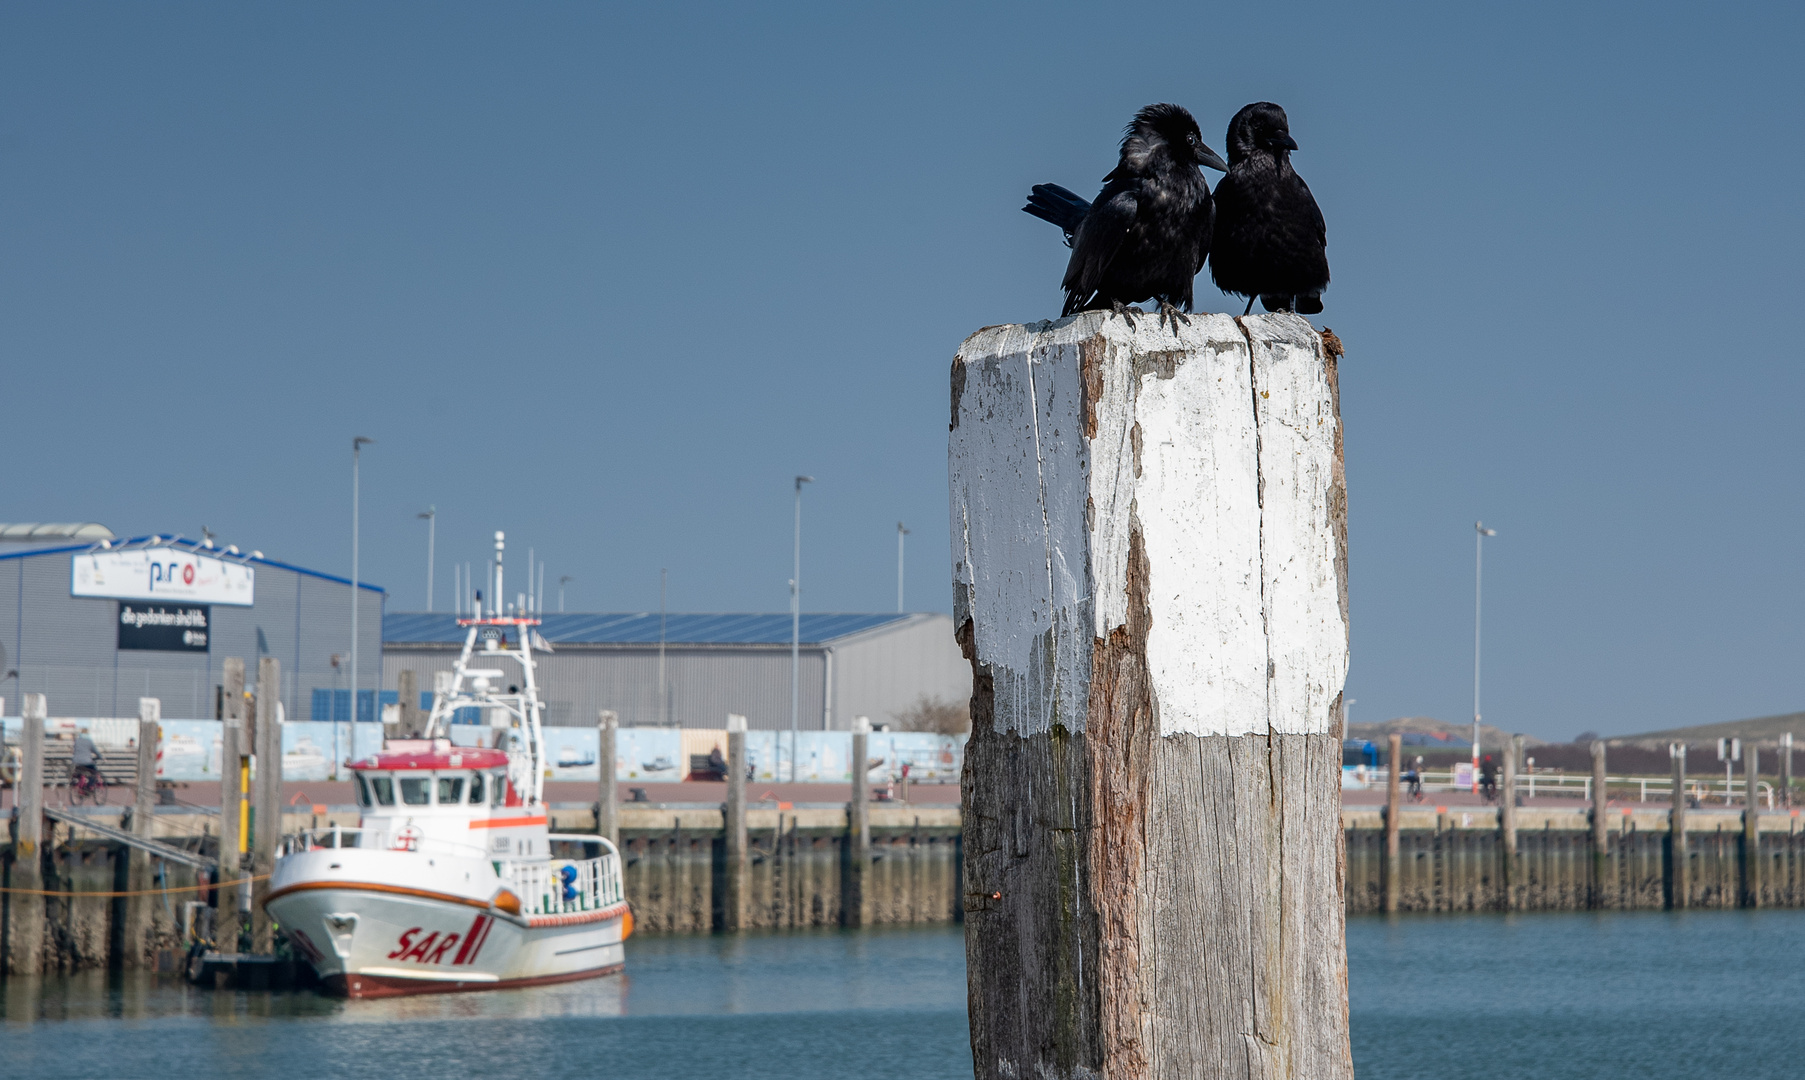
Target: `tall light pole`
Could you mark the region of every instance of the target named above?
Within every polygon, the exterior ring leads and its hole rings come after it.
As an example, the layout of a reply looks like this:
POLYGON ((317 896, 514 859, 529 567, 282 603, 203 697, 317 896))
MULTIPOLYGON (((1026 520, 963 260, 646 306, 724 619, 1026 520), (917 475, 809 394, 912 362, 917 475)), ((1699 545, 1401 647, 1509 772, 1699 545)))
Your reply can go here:
POLYGON ((357 721, 358 691, 358 613, 360 469, 361 446, 375 443, 373 438, 358 436, 353 438, 353 510, 352 551, 353 561, 351 586, 350 717, 353 724, 357 721))
POLYGON ((790 775, 791 783, 795 782, 796 772, 797 735, 799 712, 799 629, 800 607, 800 561, 802 485, 813 481, 814 477, 797 475, 794 482, 794 547, 793 576, 791 580, 792 636, 790 775))
POLYGON ((436 530, 436 505, 429 507, 428 511, 416 515, 417 519, 426 519, 429 524, 429 535, 427 569, 426 612, 431 613, 434 607, 433 587, 434 583, 434 554, 436 530))
POLYGON ((1496 536, 1496 530, 1485 527, 1482 521, 1476 521, 1475 602, 1474 697, 1472 751, 1473 783, 1477 790, 1480 756, 1480 733, 1481 713, 1480 702, 1482 563, 1483 539, 1488 536, 1496 536))
POLYGON ((899 614, 905 612, 904 597, 904 558, 905 538, 910 532, 900 520, 897 524, 897 610, 899 614))
POLYGON ((561 614, 565 612, 565 585, 575 580, 573 576, 565 575, 558 578, 558 610, 561 614))

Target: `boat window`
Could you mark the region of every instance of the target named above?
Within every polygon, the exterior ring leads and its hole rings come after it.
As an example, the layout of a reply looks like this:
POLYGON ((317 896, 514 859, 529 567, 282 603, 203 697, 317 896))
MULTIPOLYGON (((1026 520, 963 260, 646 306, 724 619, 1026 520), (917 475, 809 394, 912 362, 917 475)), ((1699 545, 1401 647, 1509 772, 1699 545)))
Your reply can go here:
POLYGON ((499 806, 503 804, 506 786, 502 774, 493 774, 491 788, 491 806, 499 806))
POLYGON ((403 804, 416 806, 429 804, 430 798, 430 780, 426 777, 404 777, 400 779, 401 796, 403 804))
POLYGON ((362 774, 355 774, 356 783, 357 801, 360 806, 367 807, 371 805, 371 798, 367 783, 362 774))
POLYGON ((392 807, 395 803, 392 778, 387 776, 379 776, 370 778, 370 783, 376 804, 392 807))
POLYGON ((470 805, 482 805, 485 800, 484 779, 485 773, 477 772, 471 775, 469 798, 470 805))
POLYGON ((438 781, 437 802, 442 805, 456 805, 462 802, 462 793, 464 781, 463 777, 440 777, 438 781))

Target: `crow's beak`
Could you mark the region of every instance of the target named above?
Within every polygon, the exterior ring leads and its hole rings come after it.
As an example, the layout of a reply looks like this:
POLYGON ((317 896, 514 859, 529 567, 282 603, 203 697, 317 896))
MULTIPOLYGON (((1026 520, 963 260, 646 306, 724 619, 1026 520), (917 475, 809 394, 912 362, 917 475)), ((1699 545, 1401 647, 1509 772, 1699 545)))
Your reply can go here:
POLYGON ((1279 136, 1273 140, 1275 147, 1284 149, 1290 151, 1294 151, 1298 150, 1298 143, 1287 133, 1279 136))
POLYGON ((1200 164, 1217 171, 1226 173, 1229 168, 1226 162, 1214 151, 1207 146, 1203 146, 1199 155, 1200 164))

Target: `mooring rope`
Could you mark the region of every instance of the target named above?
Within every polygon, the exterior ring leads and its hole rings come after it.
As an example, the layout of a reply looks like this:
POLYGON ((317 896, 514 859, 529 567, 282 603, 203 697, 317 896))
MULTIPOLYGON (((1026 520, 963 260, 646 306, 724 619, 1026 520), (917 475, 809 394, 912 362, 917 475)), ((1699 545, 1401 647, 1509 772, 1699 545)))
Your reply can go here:
POLYGON ((0 887, 0 893, 55 897, 111 898, 158 895, 170 893, 202 891, 212 889, 221 889, 250 882, 254 882, 268 879, 272 874, 264 874, 216 883, 132 891, 76 892, 0 887))

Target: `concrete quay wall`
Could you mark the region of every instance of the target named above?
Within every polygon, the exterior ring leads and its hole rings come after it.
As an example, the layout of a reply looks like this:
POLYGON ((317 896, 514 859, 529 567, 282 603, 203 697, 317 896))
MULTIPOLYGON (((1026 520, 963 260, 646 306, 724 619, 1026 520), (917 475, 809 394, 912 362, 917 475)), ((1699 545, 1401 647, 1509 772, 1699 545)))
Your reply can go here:
MULTIPOLYGON (((1805 822, 1794 810, 1759 813, 1757 850, 1749 859, 1742 811, 1691 809, 1685 814, 1684 868, 1677 875, 1668 809, 1608 809, 1603 852, 1596 849, 1590 809, 1518 808, 1515 867, 1508 866, 1498 809, 1491 807, 1407 807, 1399 816, 1399 911, 1549 911, 1598 909, 1729 908, 1744 906, 1805 907, 1805 822)), ((1384 911, 1386 840, 1383 807, 1344 808, 1345 898, 1349 914, 1384 911)))
MULTIPOLYGON (((1805 819, 1786 810, 1758 814, 1757 850, 1751 861, 1741 811, 1693 809, 1686 814, 1684 873, 1676 874, 1667 809, 1611 808, 1602 854, 1595 848, 1589 809, 1525 807, 1518 809, 1516 862, 1507 859, 1496 807, 1415 807, 1399 814, 1399 910, 1405 912, 1664 908, 1805 907, 1805 819)), ((874 804, 860 918, 849 920, 849 814, 845 805, 748 808, 747 926, 754 928, 953 922, 962 919, 963 844, 958 806, 874 804)), ((150 956, 153 969, 175 971, 184 948, 185 903, 217 901, 188 866, 166 865, 154 883, 170 890, 154 898, 148 941, 124 942, 125 899, 108 895, 131 888, 120 846, 62 822, 48 821, 40 866, 44 891, 77 894, 45 897, 43 954, 47 971, 119 966, 126 955, 150 956)), ((625 886, 639 933, 706 933, 720 928, 725 871, 723 813, 716 805, 621 803, 619 811, 625 886)), ((1386 874, 1383 807, 1344 808, 1344 899, 1348 913, 1383 911, 1386 874)), ((151 832, 159 840, 210 855, 217 851, 217 816, 195 808, 158 808, 151 832)), ((554 831, 585 834, 596 830, 595 807, 564 803, 551 812, 554 831)), ((320 813, 285 813, 283 831, 358 823, 356 807, 320 813)), ((12 886, 14 850, 0 845, 0 884, 12 886)), ((102 825, 120 826, 119 811, 103 807, 86 815, 102 825)), ((0 917, 15 898, 0 894, 0 917)))

